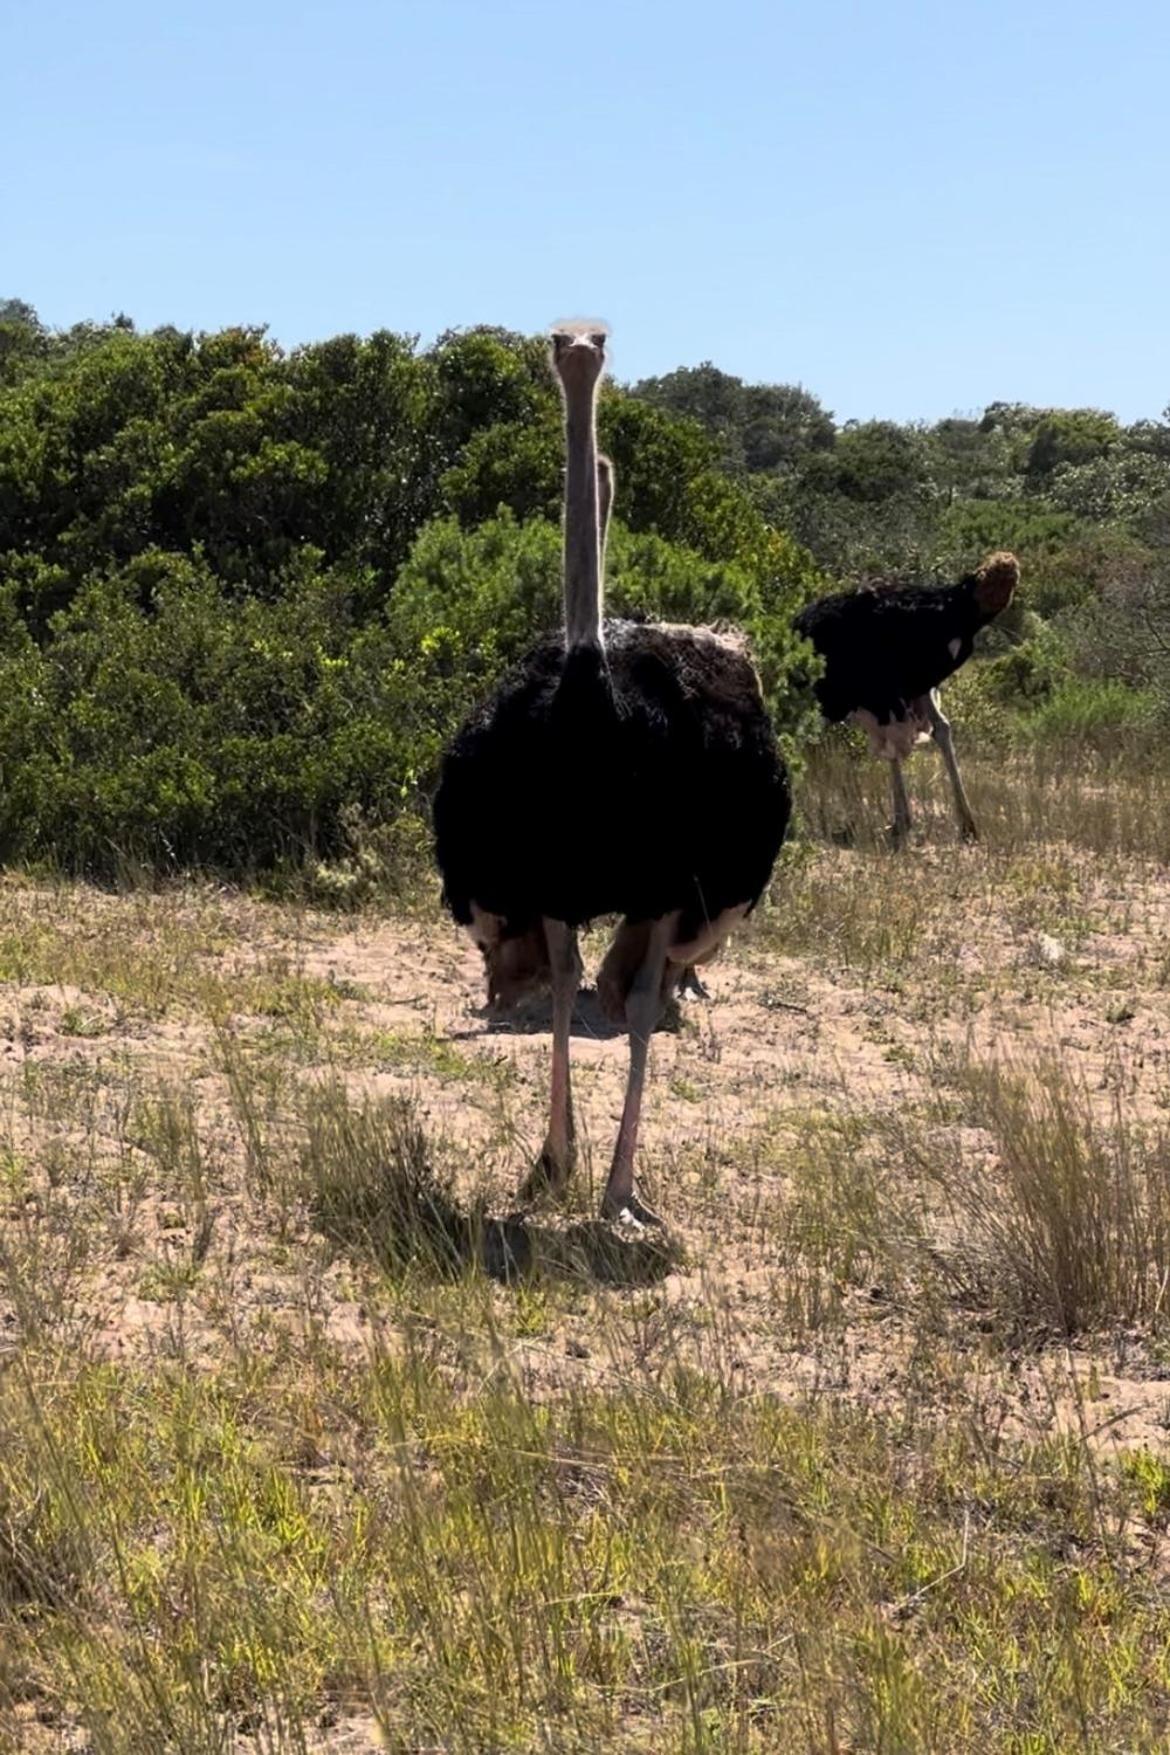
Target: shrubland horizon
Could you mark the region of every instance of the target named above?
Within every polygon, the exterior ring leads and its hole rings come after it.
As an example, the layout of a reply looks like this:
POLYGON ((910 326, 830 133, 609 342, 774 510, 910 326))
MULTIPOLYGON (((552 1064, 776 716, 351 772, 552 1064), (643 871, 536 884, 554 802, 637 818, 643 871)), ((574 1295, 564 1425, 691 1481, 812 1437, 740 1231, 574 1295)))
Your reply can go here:
MULTIPOLYGON (((791 374, 755 373, 750 351, 698 345, 690 356, 640 360, 634 365, 623 359, 621 331, 604 310, 594 314, 611 329, 612 384, 631 391, 640 382, 681 371, 699 371, 711 366, 754 387, 791 386, 816 398, 841 427, 882 420, 905 426, 931 426, 950 419, 978 419, 991 408, 1011 403, 1045 411, 1089 409, 1111 415, 1124 427, 1164 419, 1170 406, 1170 378, 1138 408, 1121 396, 1087 403, 1071 395, 1010 394, 1015 386, 1006 383, 976 398, 902 411, 880 402, 854 408, 827 407, 828 393, 795 365, 791 374)), ((138 334, 171 329, 199 336, 236 328, 259 333, 287 356, 346 334, 365 340, 380 332, 409 337, 422 352, 432 350, 447 334, 479 330, 543 337, 557 319, 522 321, 523 313, 481 316, 454 323, 399 321, 389 312, 385 321, 356 328, 343 322, 314 324, 302 333, 279 333, 276 325, 260 314, 219 320, 210 312, 206 322, 187 313, 171 315, 132 310, 116 302, 104 315, 54 308, 53 301, 13 294, 11 287, 0 295, 0 307, 7 302, 28 303, 48 330, 61 334, 87 326, 104 327, 127 318, 138 334)))
MULTIPOLYGON (((236 873, 347 856, 375 828, 419 843, 445 739, 559 612, 562 415, 544 337, 471 325, 422 348, 414 336, 342 334, 288 353, 258 328, 137 330, 129 316, 54 332, 19 298, 0 299, 0 728, 8 769, 0 810, 0 854, 106 875, 127 860, 166 870, 202 865, 236 873)), ((1124 425, 1106 411, 1006 403, 925 426, 878 420, 841 425, 812 393, 796 385, 750 383, 707 364, 603 389, 600 436, 618 474, 608 600, 614 613, 741 625, 752 640, 769 704, 794 759, 819 737, 807 652, 791 624, 803 604, 841 583, 896 577, 956 580, 994 549, 1018 553, 1024 579, 1013 611, 981 641, 980 659, 951 684, 965 718, 992 742, 1162 732, 1170 697, 1170 418, 1124 425)))

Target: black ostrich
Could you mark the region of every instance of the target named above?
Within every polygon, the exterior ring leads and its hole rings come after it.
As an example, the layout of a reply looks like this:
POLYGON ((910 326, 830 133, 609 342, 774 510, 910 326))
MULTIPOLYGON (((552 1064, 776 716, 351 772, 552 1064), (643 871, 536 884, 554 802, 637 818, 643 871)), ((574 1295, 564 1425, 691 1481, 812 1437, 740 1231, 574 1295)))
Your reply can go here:
POLYGON ((740 637, 702 627, 602 620, 602 550, 612 480, 596 448, 595 405, 605 361, 605 331, 576 323, 553 331, 551 360, 564 395, 567 457, 564 526, 564 631, 543 639, 462 729, 447 754, 435 803, 436 848, 447 906, 484 952, 490 998, 508 998, 533 974, 549 973, 553 1000, 551 1111, 546 1141, 521 1195, 562 1191, 575 1162, 575 1138, 569 1067, 570 1027, 582 971, 576 929, 604 914, 623 916, 597 980, 603 1002, 629 1029, 628 1089, 601 1213, 655 1223, 634 1192, 634 1160, 649 1041, 666 997, 688 966, 712 956, 733 925, 751 910, 767 883, 789 820, 790 793, 754 668, 740 637))
POLYGON ((903 844, 910 827, 910 809, 901 762, 919 742, 935 739, 950 776, 961 837, 973 841, 978 833, 959 770, 950 725, 939 704, 938 686, 971 657, 977 632, 1009 606, 1020 577, 1016 556, 1000 551, 956 584, 942 587, 895 585, 830 596, 811 604, 796 618, 795 627, 811 642, 824 661, 824 672, 813 688, 826 719, 835 722, 850 720, 865 729, 872 753, 890 762, 894 812, 891 834, 896 845, 903 844))

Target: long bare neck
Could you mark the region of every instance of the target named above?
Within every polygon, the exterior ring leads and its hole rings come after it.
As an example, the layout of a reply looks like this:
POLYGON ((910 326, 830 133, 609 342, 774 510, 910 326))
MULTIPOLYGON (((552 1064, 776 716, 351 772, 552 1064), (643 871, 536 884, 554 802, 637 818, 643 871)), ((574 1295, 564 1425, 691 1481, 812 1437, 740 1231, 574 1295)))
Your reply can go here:
POLYGON ((601 542, 595 409, 595 386, 566 397, 566 425, 567 459, 564 514, 564 592, 567 648, 602 645, 602 597, 601 542))
POLYGON ((610 458, 598 453, 599 539, 601 583, 600 589, 602 606, 604 610, 607 552, 607 548, 614 489, 614 473, 610 458))

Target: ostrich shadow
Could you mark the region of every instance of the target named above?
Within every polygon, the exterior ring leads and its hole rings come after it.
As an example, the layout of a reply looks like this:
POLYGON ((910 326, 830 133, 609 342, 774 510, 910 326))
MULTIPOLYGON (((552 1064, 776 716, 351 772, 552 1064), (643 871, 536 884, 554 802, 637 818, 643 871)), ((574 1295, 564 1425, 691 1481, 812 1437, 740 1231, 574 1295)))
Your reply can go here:
MULTIPOLYGON (((507 1009, 486 1005, 478 1008, 474 1014, 484 1027, 447 1032, 451 1041, 478 1040, 482 1034, 527 1036, 552 1034, 552 1001, 550 992, 542 992, 527 997, 507 1009)), ((628 1027, 605 1013, 595 987, 583 987, 577 995, 570 1032, 575 1039, 610 1040, 627 1037, 628 1027)), ((654 1033, 676 1034, 682 1029, 683 1013, 678 998, 667 999, 654 1033)))
POLYGON ((580 1284, 588 1281, 619 1287, 639 1287, 659 1283, 681 1264, 681 1249, 666 1233, 640 1229, 629 1232, 603 1219, 579 1219, 558 1223, 555 1218, 517 1212, 504 1217, 484 1219, 477 1238, 477 1263, 489 1277, 507 1283, 530 1277, 545 1277, 580 1284))
POLYGON ((631 1231, 602 1219, 563 1219, 522 1211, 497 1216, 481 1211, 463 1211, 450 1201, 434 1202, 407 1217, 391 1195, 381 1212, 366 1210, 360 1217, 336 1212, 314 1215, 318 1229, 349 1255, 366 1261, 392 1276, 420 1270, 429 1278, 451 1281, 475 1270, 502 1284, 545 1278, 583 1285, 591 1282, 617 1287, 644 1287, 660 1283, 681 1264, 681 1249, 668 1233, 639 1228, 631 1231))
POLYGON ((393 1152, 355 1180, 322 1181, 309 1207, 315 1228, 352 1258, 366 1261, 392 1277, 419 1271, 428 1278, 451 1281, 476 1270, 501 1283, 544 1277, 581 1284, 590 1282, 629 1287, 654 1285, 668 1276, 682 1261, 680 1245, 664 1230, 622 1226, 599 1218, 575 1218, 558 1212, 521 1209, 494 1215, 480 1199, 465 1206, 458 1198, 451 1181, 436 1173, 421 1135, 415 1134, 412 1153, 393 1152))

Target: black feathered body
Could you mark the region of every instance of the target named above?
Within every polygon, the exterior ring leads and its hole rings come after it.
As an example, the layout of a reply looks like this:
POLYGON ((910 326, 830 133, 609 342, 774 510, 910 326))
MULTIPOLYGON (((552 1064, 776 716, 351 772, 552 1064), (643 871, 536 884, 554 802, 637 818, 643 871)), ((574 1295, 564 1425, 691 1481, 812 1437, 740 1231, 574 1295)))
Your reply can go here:
POLYGON ((795 625, 824 659, 824 671, 813 687, 822 710, 829 721, 841 721, 858 711, 870 712, 880 724, 906 718, 914 703, 927 696, 966 662, 973 650, 976 634, 989 617, 979 608, 973 576, 947 587, 901 586, 833 595, 812 604, 796 618, 795 625))
POLYGON ((590 646, 566 652, 563 634, 544 639, 465 725, 447 753, 433 812, 445 901, 458 922, 471 924, 473 905, 504 920, 507 934, 526 932, 543 916, 579 926, 607 913, 648 921, 681 909, 680 938, 684 940, 727 908, 754 904, 766 887, 792 808, 788 784, 752 663, 734 639, 705 629, 611 620, 604 625, 604 653, 590 646))

